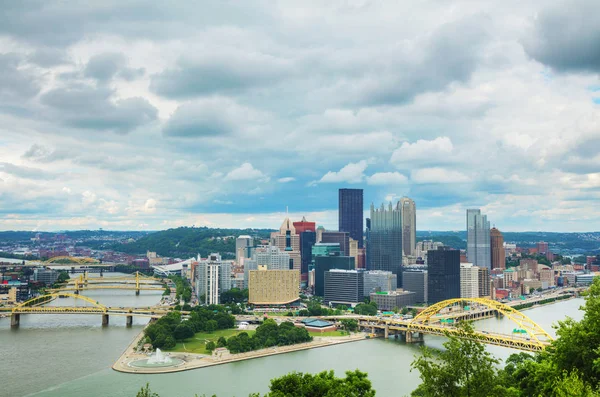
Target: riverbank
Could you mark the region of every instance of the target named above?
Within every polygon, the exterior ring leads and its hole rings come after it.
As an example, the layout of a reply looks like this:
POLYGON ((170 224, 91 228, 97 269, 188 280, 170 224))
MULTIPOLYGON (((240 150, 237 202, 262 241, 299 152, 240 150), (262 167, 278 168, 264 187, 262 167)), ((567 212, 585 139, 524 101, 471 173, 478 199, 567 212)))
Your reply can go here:
POLYGON ((236 354, 223 353, 219 354, 207 355, 188 353, 169 353, 169 356, 183 361, 184 362, 172 367, 141 368, 132 366, 131 362, 138 360, 148 359, 148 355, 141 353, 137 353, 135 349, 144 334, 143 330, 131 343, 111 368, 114 370, 120 372, 136 374, 158 374, 178 372, 202 368, 265 357, 297 351, 332 346, 345 343, 354 342, 366 339, 365 334, 359 333, 341 337, 315 337, 313 341, 294 345, 284 346, 279 346, 242 353, 236 354))

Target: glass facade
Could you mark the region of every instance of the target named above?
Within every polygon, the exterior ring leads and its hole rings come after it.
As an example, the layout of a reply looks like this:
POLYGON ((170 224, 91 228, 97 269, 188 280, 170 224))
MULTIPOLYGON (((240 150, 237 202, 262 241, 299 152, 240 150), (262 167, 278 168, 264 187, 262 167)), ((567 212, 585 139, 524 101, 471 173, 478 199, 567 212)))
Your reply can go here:
POLYGON ((467 260, 475 266, 491 269, 491 255, 490 224, 486 215, 482 215, 480 209, 467 209, 467 260))
POLYGON ((427 292, 428 296, 427 298, 430 305, 447 299, 460 298, 460 251, 445 246, 428 252, 428 272, 427 277, 428 285, 427 292))
POLYGON ((381 208, 376 209, 371 205, 369 238, 367 249, 367 256, 368 260, 367 267, 368 270, 377 270, 390 271, 397 276, 397 285, 402 285, 402 219, 401 208, 399 202, 394 209, 390 203, 387 210, 382 203, 381 208))
POLYGON ((348 232, 350 237, 358 241, 359 248, 363 248, 363 189, 339 189, 339 210, 338 214, 339 218, 339 231, 348 232))
POLYGON ((325 276, 325 272, 334 269, 340 269, 351 270, 355 269, 354 258, 345 256, 315 256, 315 289, 314 294, 318 296, 324 296, 325 276))

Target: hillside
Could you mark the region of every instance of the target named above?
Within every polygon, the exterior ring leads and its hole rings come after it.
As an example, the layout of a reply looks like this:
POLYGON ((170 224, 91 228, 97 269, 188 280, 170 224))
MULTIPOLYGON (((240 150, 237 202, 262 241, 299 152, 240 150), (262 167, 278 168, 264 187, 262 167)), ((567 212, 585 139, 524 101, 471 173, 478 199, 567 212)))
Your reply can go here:
POLYGON ((132 242, 113 245, 111 248, 117 251, 132 254, 144 254, 148 251, 154 251, 163 256, 186 258, 199 254, 203 257, 215 252, 219 253, 225 258, 235 258, 235 239, 240 235, 249 235, 259 239, 269 238, 271 230, 263 229, 217 229, 202 227, 198 228, 192 227, 181 227, 153 233, 132 242))

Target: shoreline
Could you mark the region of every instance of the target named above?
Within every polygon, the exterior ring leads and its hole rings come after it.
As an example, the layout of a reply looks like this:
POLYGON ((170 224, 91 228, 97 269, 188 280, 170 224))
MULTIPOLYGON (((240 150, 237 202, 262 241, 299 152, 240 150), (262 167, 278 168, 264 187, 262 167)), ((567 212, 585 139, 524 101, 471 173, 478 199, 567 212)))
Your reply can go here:
POLYGON ((233 354, 229 354, 225 357, 219 357, 215 355, 207 355, 192 353, 185 353, 179 352, 173 353, 169 352, 170 357, 183 360, 183 363, 173 367, 161 367, 151 368, 135 367, 128 365, 133 361, 149 358, 148 355, 141 353, 136 353, 134 349, 143 335, 143 329, 127 347, 123 353, 113 365, 112 369, 118 372, 134 374, 159 374, 179 372, 209 367, 241 361, 254 359, 276 355, 317 348, 321 348, 346 343, 367 340, 366 335, 359 333, 341 337, 316 337, 313 341, 294 345, 282 346, 277 346, 243 353, 233 354))

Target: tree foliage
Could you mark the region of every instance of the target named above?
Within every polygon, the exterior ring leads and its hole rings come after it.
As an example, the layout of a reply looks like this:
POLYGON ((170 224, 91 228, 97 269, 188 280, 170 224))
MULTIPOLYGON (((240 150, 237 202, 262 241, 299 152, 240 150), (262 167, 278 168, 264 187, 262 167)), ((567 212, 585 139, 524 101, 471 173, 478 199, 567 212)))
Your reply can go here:
POLYGON ((293 323, 289 322, 284 322, 279 325, 272 319, 267 319, 257 328, 255 333, 251 337, 245 332, 238 334, 227 339, 226 344, 231 353, 240 353, 273 346, 280 346, 289 345, 311 341, 313 339, 305 328, 301 328, 295 327, 293 323))

